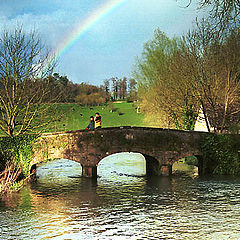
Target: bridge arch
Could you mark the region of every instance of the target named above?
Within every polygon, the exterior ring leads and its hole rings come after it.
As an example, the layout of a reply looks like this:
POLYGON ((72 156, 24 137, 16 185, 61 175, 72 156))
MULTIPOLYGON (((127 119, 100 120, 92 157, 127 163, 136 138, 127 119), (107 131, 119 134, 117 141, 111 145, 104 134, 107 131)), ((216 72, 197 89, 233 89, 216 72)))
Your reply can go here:
POLYGON ((30 170, 31 176, 30 174, 31 178, 32 181, 36 181, 38 177, 43 178, 49 178, 54 181, 54 179, 65 178, 65 179, 78 176, 81 176, 82 168, 81 164, 79 162, 73 161, 69 159, 57 158, 53 159, 49 159, 45 161, 39 162, 32 165, 31 166, 30 170))
POLYGON ((90 156, 95 158, 95 164, 94 166, 90 165, 91 166, 82 164, 82 175, 86 177, 97 177, 97 170, 98 166, 105 158, 121 153, 136 153, 141 155, 144 157, 146 166, 146 175, 150 176, 153 175, 158 176, 162 175, 165 176, 169 176, 171 173, 171 165, 169 164, 161 164, 157 158, 148 154, 147 154, 140 150, 135 148, 128 151, 126 151, 126 148, 113 149, 109 148, 108 151, 103 153, 90 156))
POLYGON ((115 153, 108 156, 104 158, 98 163, 97 168, 98 176, 105 176, 109 174, 113 174, 131 176, 146 176, 146 160, 144 156, 142 154, 134 152, 118 152, 120 153, 115 153))

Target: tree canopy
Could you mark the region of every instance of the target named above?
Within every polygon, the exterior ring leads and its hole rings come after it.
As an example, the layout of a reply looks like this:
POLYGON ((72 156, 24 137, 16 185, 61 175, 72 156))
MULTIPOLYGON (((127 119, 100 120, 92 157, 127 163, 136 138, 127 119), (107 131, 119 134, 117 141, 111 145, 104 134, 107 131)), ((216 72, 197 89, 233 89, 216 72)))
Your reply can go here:
POLYGON ((205 20, 198 22, 196 28, 181 38, 169 38, 158 29, 155 34, 152 40, 145 44, 141 58, 137 61, 134 74, 139 83, 139 96, 141 100, 143 110, 156 121, 158 118, 158 126, 165 127, 170 123, 174 123, 175 127, 179 129, 193 130, 198 112, 202 107, 207 124, 207 117, 210 121, 211 125, 215 131, 223 131, 231 125, 239 121, 239 110, 240 103, 239 99, 240 87, 240 53, 239 30, 237 27, 223 31, 213 31, 210 21, 205 20))

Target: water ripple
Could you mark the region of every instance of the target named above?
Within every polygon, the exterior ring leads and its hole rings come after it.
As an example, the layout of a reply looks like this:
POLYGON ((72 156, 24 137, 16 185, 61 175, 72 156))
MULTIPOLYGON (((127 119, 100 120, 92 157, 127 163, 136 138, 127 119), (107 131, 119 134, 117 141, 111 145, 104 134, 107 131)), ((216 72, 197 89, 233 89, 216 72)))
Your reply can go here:
POLYGON ((61 160, 42 167, 42 173, 40 172, 39 180, 36 184, 26 187, 17 195, 11 199, 0 202, 0 239, 84 239, 103 240, 132 239, 136 240, 163 239, 179 240, 184 239, 208 239, 240 239, 240 186, 240 180, 228 178, 218 179, 195 179, 179 177, 165 178, 150 178, 142 177, 142 166, 138 176, 135 169, 132 174, 126 166, 128 161, 122 162, 119 166, 121 175, 116 172, 116 162, 111 167, 107 166, 99 172, 100 176, 97 180, 79 178, 80 166, 68 161, 61 160), (122 172, 124 168, 128 173, 122 172))

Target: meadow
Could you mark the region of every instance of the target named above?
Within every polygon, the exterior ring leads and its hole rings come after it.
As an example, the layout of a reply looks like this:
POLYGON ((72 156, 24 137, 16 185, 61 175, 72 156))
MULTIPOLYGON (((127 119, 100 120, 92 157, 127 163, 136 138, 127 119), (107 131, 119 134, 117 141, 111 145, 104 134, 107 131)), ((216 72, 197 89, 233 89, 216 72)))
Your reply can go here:
POLYGON ((52 132, 63 131, 78 130, 86 128, 90 121, 90 116, 95 116, 95 112, 99 112, 102 118, 102 127, 108 127, 131 126, 144 126, 144 120, 143 122, 144 115, 141 113, 137 113, 136 108, 133 103, 123 102, 116 102, 112 103, 99 106, 88 107, 75 104, 58 104, 57 109, 59 115, 63 115, 61 119, 52 123, 47 130, 52 132))

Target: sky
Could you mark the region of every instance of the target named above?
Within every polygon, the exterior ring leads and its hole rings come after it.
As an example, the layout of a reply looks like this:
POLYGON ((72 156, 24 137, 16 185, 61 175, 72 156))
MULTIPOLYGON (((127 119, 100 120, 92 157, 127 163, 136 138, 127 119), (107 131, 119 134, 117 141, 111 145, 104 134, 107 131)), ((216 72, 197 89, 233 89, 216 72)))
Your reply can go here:
POLYGON ((49 49, 58 56, 58 63, 54 71, 66 76, 75 83, 85 82, 90 84, 99 85, 103 83, 104 79, 108 79, 114 77, 122 78, 123 76, 130 78, 137 56, 141 56, 144 44, 153 37, 154 30, 158 28, 170 37, 176 36, 180 36, 193 27, 193 22, 197 17, 201 17, 205 14, 204 10, 197 10, 197 5, 193 3, 187 8, 183 7, 188 3, 188 0, 0 0, 0 29, 11 29, 21 24, 26 31, 34 29, 38 32, 39 36, 49 49), (81 28, 87 21, 91 23, 81 32, 81 28), (114 7, 106 10, 111 3, 114 7), (105 8, 101 14, 97 11, 105 8))

